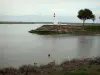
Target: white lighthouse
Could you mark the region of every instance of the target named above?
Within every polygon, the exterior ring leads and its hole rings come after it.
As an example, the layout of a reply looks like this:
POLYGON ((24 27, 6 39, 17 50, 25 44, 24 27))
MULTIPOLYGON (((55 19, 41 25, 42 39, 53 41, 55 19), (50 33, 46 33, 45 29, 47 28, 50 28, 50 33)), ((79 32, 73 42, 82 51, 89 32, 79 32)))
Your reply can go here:
POLYGON ((54 12, 53 17, 53 24, 57 24, 56 18, 56 14, 54 12))

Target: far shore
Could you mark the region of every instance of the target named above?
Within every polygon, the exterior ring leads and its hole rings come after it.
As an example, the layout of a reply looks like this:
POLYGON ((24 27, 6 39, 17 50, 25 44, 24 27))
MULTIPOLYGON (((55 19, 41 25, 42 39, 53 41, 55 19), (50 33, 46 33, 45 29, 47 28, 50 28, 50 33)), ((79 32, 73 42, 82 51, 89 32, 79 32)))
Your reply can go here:
MULTIPOLYGON (((31 22, 27 21, 0 21, 0 24, 53 24, 53 22, 44 22, 38 21, 40 22, 32 21, 34 22, 30 21, 31 22)), ((58 22, 59 26, 60 24, 64 25, 63 24, 65 25, 67 24, 70 25, 68 24, 75 25, 82 25, 82 23, 74 22, 76 23, 70 22, 58 22)), ((85 25, 100 25, 100 23, 85 23, 85 25)))
POLYGON ((0 21, 0 24, 54 24, 51 22, 31 22, 19 21, 0 21))
POLYGON ((34 22, 0 22, 0 24, 34 24, 34 22))

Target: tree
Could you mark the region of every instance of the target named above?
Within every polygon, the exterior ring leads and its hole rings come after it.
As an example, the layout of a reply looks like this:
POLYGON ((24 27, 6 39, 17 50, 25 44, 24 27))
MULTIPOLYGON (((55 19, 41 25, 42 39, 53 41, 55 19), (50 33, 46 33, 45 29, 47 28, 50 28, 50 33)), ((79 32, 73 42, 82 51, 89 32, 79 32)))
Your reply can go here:
POLYGON ((93 14, 91 10, 87 9, 83 9, 85 10, 82 9, 80 10, 79 11, 77 17, 83 21, 83 27, 85 22, 85 21, 89 19, 92 19, 93 18, 93 14))
POLYGON ((92 15, 92 18, 93 24, 96 19, 95 15, 92 15))

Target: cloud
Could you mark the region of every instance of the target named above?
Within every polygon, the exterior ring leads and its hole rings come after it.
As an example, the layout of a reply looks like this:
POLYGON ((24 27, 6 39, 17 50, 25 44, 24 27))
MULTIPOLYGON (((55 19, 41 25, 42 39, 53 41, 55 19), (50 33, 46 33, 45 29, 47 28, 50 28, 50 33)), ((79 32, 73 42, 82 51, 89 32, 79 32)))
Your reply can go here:
POLYGON ((93 8, 100 8, 100 0, 0 0, 0 15, 41 15, 39 16, 51 15, 55 12, 58 16, 62 16, 60 15, 65 16, 63 15, 70 16, 76 16, 77 14, 77 13, 80 9, 89 8, 95 12, 95 14, 99 14, 100 9, 96 10, 92 9, 93 8))

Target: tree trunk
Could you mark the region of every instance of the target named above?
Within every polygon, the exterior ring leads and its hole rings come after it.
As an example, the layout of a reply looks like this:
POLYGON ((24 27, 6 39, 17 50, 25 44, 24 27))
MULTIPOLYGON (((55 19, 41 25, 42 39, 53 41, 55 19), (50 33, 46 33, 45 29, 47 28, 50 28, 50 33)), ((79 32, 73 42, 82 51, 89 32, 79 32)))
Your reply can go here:
POLYGON ((83 26, 84 28, 85 21, 84 19, 83 22, 83 26))
POLYGON ((85 19, 84 21, 83 19, 83 31, 84 29, 85 19))
POLYGON ((93 21, 93 24, 95 24, 95 21, 93 21))

